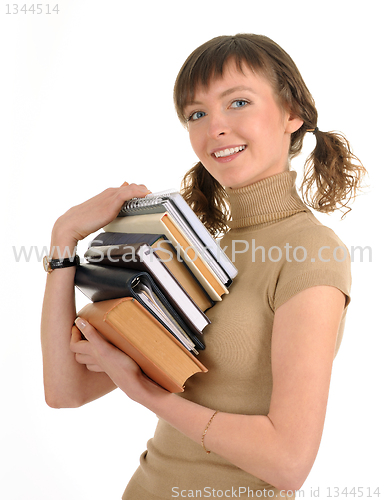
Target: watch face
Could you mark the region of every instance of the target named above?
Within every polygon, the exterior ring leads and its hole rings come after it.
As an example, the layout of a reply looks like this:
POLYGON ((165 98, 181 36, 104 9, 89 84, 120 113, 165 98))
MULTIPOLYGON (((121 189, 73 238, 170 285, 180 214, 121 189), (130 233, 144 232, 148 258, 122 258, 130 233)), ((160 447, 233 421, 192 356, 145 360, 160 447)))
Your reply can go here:
POLYGON ((52 270, 50 266, 50 263, 47 256, 44 256, 43 260, 43 264, 45 271, 49 273, 53 271, 52 270))

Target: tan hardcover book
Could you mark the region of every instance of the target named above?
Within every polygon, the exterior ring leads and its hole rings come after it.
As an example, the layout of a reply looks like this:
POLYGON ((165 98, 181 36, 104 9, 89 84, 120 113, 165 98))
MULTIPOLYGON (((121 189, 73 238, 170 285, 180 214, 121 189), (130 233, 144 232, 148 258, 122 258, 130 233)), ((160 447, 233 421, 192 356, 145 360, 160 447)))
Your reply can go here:
POLYGON ((162 247, 162 241, 166 244, 166 240, 163 238, 152 245, 154 252, 164 264, 175 278, 185 290, 200 309, 204 311, 212 307, 213 303, 200 284, 182 261, 178 260, 176 253, 171 259, 168 250, 162 247))
POLYGON ((203 364, 193 355, 176 339, 137 301, 130 297, 103 301, 88 304, 77 314, 86 320, 93 326, 110 342, 135 360, 147 376, 170 392, 183 392, 186 380, 194 374, 207 371, 203 364))
POLYGON ((106 226, 104 230, 108 232, 143 233, 154 233, 165 234, 167 238, 171 241, 176 249, 180 249, 183 260, 206 291, 212 300, 216 301, 220 301, 222 295, 228 293, 227 287, 223 285, 207 264, 201 257, 182 230, 167 212, 160 214, 159 213, 138 215, 126 217, 119 217, 106 226))

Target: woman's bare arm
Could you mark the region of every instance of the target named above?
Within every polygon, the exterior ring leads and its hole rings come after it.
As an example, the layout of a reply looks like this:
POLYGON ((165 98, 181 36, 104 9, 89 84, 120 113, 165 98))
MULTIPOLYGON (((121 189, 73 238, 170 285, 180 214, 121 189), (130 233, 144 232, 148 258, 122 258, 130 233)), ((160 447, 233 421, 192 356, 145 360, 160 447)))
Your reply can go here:
MULTIPOLYGON (((41 328, 41 336, 45 395, 47 404, 53 407, 76 407, 95 399, 113 390, 116 386, 105 373, 90 371, 85 364, 79 364, 70 348, 71 332, 76 315, 74 289, 75 268, 71 267, 54 271, 47 276, 47 280, 43 305, 41 328)), ((72 208, 57 220, 52 231, 51 247, 52 257, 57 258, 72 255, 79 240, 98 230, 116 217, 125 200, 135 197, 142 197, 149 192, 144 186, 124 183, 120 188, 111 188, 82 204, 72 208)))

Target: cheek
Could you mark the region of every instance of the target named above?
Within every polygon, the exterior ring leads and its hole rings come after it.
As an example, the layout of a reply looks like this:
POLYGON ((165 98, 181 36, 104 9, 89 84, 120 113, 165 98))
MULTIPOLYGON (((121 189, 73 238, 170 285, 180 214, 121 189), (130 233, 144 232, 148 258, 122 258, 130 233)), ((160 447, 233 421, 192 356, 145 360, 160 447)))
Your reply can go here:
POLYGON ((203 140, 202 138, 203 136, 195 131, 189 131, 189 137, 191 146, 193 150, 198 157, 200 157, 204 148, 203 140))
POLYGON ((255 136, 258 140, 259 146, 270 151, 276 149, 282 141, 284 136, 284 127, 282 117, 280 113, 269 113, 260 121, 255 129, 255 136))

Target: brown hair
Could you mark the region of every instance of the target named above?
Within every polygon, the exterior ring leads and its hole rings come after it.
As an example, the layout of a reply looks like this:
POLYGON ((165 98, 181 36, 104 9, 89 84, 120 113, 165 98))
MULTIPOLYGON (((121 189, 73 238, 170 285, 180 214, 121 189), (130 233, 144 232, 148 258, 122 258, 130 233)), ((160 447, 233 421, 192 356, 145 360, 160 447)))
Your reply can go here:
MULTIPOLYGON (((301 151, 306 131, 313 130, 316 138, 316 147, 306 160, 304 177, 301 190, 305 202, 316 210, 327 213, 343 207, 347 207, 347 203, 354 198, 366 171, 358 159, 352 152, 348 141, 342 134, 334 132, 320 132, 317 127, 318 115, 313 98, 306 86, 299 71, 290 56, 277 44, 266 36, 252 34, 240 34, 233 36, 219 36, 205 43, 192 52, 183 65, 176 79, 174 90, 174 102, 179 119, 186 126, 187 122, 184 112, 186 105, 193 100, 197 85, 208 86, 211 78, 222 76, 226 64, 230 59, 235 61, 240 72, 244 64, 266 77, 270 82, 282 106, 303 120, 303 125, 291 135, 289 159, 295 158, 301 151)), ((191 207, 213 235, 226 232, 229 215, 224 188, 207 171, 199 161, 185 176, 182 182, 182 194, 191 207)))

